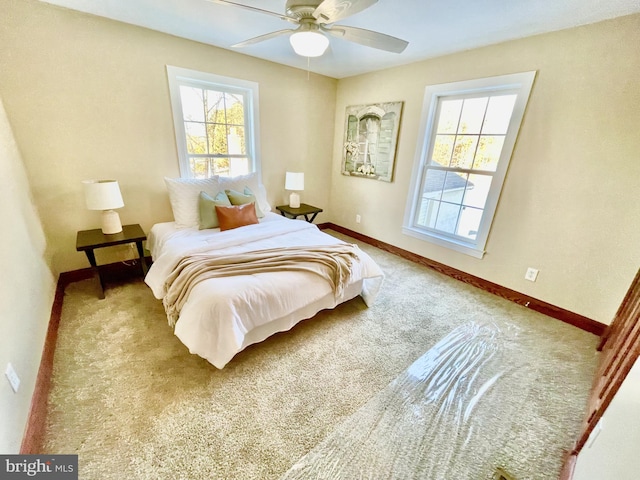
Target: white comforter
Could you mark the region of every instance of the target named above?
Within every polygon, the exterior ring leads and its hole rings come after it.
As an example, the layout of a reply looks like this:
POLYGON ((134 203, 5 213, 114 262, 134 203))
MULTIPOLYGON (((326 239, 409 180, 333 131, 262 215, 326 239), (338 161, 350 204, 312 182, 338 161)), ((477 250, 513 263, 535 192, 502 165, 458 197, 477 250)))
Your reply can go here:
MULTIPOLYGON (((321 310, 334 307, 338 304, 360 294, 368 306, 374 302, 384 275, 375 262, 365 253, 358 249, 358 261, 354 263, 350 278, 343 294, 337 298, 330 284, 320 276, 302 271, 271 272, 211 279, 199 283, 192 291, 183 307, 175 327, 175 333, 191 352, 199 355, 221 369, 240 351, 250 344, 258 342, 279 331, 288 330, 301 320, 311 317, 321 310)), ((221 232, 217 230, 176 229, 172 222, 155 225, 150 232, 148 245, 154 261, 145 280, 157 298, 162 299, 166 293, 165 280, 184 256, 190 254, 230 255, 263 249, 302 246, 330 245, 344 242, 320 231, 315 225, 303 221, 291 220, 269 212, 258 224, 221 232)))

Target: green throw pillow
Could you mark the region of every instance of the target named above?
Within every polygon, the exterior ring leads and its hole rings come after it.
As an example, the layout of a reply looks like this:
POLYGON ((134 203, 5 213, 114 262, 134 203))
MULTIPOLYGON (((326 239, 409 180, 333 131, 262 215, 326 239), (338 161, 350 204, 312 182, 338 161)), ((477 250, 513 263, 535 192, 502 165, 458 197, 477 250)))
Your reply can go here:
POLYGON ((216 205, 221 206, 231 206, 231 202, 224 192, 219 192, 214 199, 202 190, 199 195, 198 203, 199 211, 199 230, 220 227, 215 208, 216 205))
POLYGON ((230 201, 232 205, 241 205, 254 202, 257 217, 260 218, 264 217, 264 214, 259 207, 255 196, 251 190, 246 186, 243 193, 232 190, 226 189, 225 192, 230 201))

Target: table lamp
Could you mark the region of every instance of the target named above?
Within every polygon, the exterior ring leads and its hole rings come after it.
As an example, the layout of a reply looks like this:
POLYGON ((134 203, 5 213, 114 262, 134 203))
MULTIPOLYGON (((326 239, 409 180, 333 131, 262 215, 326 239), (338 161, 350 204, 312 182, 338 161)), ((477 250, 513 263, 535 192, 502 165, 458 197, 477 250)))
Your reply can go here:
POLYGON ((122 232, 122 225, 118 213, 113 209, 122 208, 124 204, 117 180, 83 180, 85 196, 86 206, 89 210, 102 210, 102 234, 113 234, 122 232))
POLYGON ((300 208, 300 195, 296 191, 304 191, 304 173, 298 172, 286 172, 285 189, 292 191, 289 198, 289 206, 292 208, 300 208))

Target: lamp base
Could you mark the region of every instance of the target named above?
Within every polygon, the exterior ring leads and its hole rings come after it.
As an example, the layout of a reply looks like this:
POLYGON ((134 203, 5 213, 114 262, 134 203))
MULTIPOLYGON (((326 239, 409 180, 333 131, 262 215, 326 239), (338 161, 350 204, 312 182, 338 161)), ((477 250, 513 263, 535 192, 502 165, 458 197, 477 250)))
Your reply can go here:
POLYGON ((102 214, 102 234, 114 234, 122 232, 123 230, 119 215, 116 211, 112 210, 104 210, 102 214))
POLYGON ((294 192, 293 191, 290 195, 289 200, 289 207, 294 208, 299 208, 300 206, 300 195, 294 192))

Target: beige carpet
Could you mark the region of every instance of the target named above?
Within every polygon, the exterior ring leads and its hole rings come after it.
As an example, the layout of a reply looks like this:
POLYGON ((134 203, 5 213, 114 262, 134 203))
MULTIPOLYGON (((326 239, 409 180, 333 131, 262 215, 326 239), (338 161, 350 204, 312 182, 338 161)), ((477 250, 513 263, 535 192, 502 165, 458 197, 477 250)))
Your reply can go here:
MULTIPOLYGON (((81 479, 278 479, 307 454, 358 416, 420 357, 455 328, 470 323, 495 325, 500 331, 511 331, 509 349, 534 371, 535 386, 526 389, 527 398, 535 400, 531 408, 513 418, 500 418, 498 406, 487 419, 475 418, 490 437, 491 422, 514 422, 505 432, 539 431, 528 426, 547 422, 546 437, 523 440, 527 435, 510 435, 504 463, 530 448, 549 459, 544 466, 516 464, 530 478, 555 478, 549 469, 559 468, 561 449, 568 448, 577 432, 596 363, 596 337, 369 246, 361 245, 380 264, 386 275, 384 287, 376 305, 368 309, 359 298, 319 315, 240 353, 221 371, 186 350, 168 327, 162 306, 141 281, 108 286, 105 300, 97 300, 91 280, 71 284, 66 290, 55 358, 44 451, 48 453, 78 453, 81 479)), ((504 401, 521 404, 523 392, 512 391, 504 401)))

